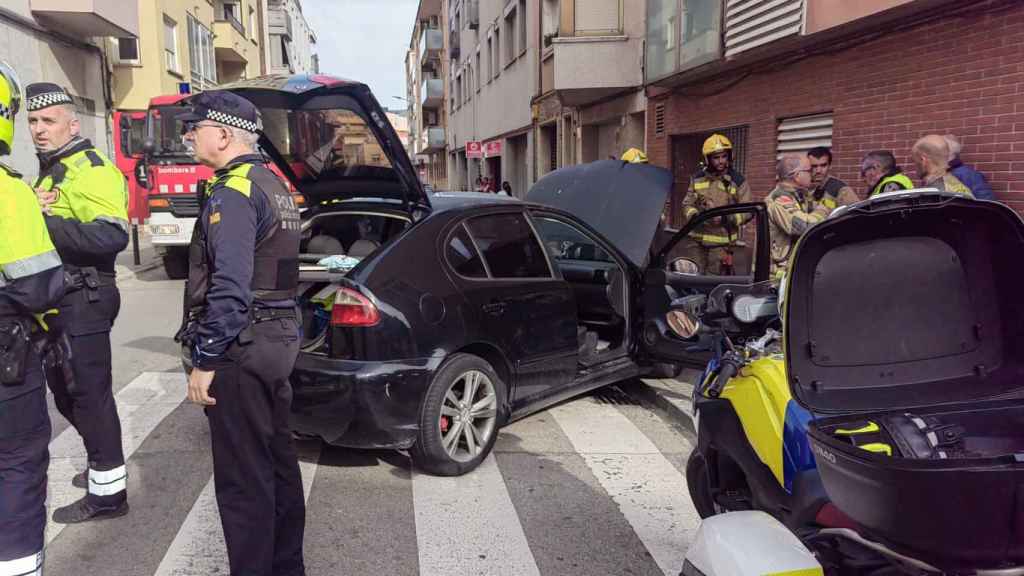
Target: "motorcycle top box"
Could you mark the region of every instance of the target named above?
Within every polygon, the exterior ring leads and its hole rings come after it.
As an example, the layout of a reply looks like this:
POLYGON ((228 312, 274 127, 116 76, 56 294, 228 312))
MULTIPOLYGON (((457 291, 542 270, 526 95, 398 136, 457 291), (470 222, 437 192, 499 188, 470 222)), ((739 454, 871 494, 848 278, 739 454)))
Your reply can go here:
POLYGON ((886 195, 851 206, 810 230, 795 248, 785 293, 784 316, 787 371, 794 399, 816 415, 809 429, 810 441, 827 494, 834 504, 865 529, 863 533, 901 553, 921 559, 944 570, 991 568, 1024 563, 1024 268, 1024 222, 1007 206, 930 191, 886 195))

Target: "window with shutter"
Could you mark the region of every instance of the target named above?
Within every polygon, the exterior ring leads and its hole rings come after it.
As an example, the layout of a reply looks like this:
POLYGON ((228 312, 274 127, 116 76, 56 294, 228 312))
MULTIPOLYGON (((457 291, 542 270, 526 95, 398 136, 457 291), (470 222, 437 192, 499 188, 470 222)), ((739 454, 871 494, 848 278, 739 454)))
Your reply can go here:
POLYGON ((622 0, 575 0, 575 31, 577 35, 618 35, 622 33, 621 17, 622 11, 622 0))
POLYGON ((783 119, 779 122, 778 129, 777 158, 787 153, 801 153, 818 146, 832 147, 833 113, 826 113, 783 119))

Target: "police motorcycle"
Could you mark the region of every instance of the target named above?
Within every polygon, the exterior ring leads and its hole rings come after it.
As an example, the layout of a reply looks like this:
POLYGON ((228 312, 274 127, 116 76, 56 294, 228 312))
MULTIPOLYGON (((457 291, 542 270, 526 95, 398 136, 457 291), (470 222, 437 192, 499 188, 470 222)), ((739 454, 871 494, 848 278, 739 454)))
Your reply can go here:
POLYGON ((691 341, 697 334, 713 334, 715 353, 692 396, 698 440, 687 466, 687 480, 695 508, 704 520, 687 554, 683 575, 726 576, 735 574, 1024 575, 1024 299, 1019 295, 1024 277, 1024 221, 1006 206, 925 189, 882 195, 840 210, 812 229, 795 245, 787 276, 778 288, 766 284, 722 285, 705 295, 675 299, 665 319, 675 334, 691 341))

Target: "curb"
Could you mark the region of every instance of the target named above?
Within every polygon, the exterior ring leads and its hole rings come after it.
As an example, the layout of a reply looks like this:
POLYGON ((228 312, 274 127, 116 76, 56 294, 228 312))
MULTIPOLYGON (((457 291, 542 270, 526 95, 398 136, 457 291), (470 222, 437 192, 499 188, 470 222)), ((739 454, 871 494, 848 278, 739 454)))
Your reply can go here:
POLYGON ((696 434, 696 428, 691 409, 693 386, 689 381, 694 381, 699 378, 701 373, 693 370, 684 370, 677 379, 640 379, 640 385, 632 389, 641 399, 663 410, 671 419, 684 427, 692 433, 696 434))

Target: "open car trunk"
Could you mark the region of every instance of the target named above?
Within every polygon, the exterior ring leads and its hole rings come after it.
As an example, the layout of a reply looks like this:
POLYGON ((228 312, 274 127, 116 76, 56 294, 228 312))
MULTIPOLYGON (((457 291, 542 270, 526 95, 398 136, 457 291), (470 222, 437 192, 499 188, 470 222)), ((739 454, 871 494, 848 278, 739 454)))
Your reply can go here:
POLYGON ((810 440, 828 496, 841 510, 864 527, 868 536, 947 571, 1024 563, 1024 405, 1020 400, 1024 385, 1024 301, 1021 297, 1024 226, 1017 215, 1001 204, 960 199, 941 194, 915 194, 862 203, 808 231, 796 250, 786 295, 786 362, 795 399, 818 416, 809 429, 810 440))

